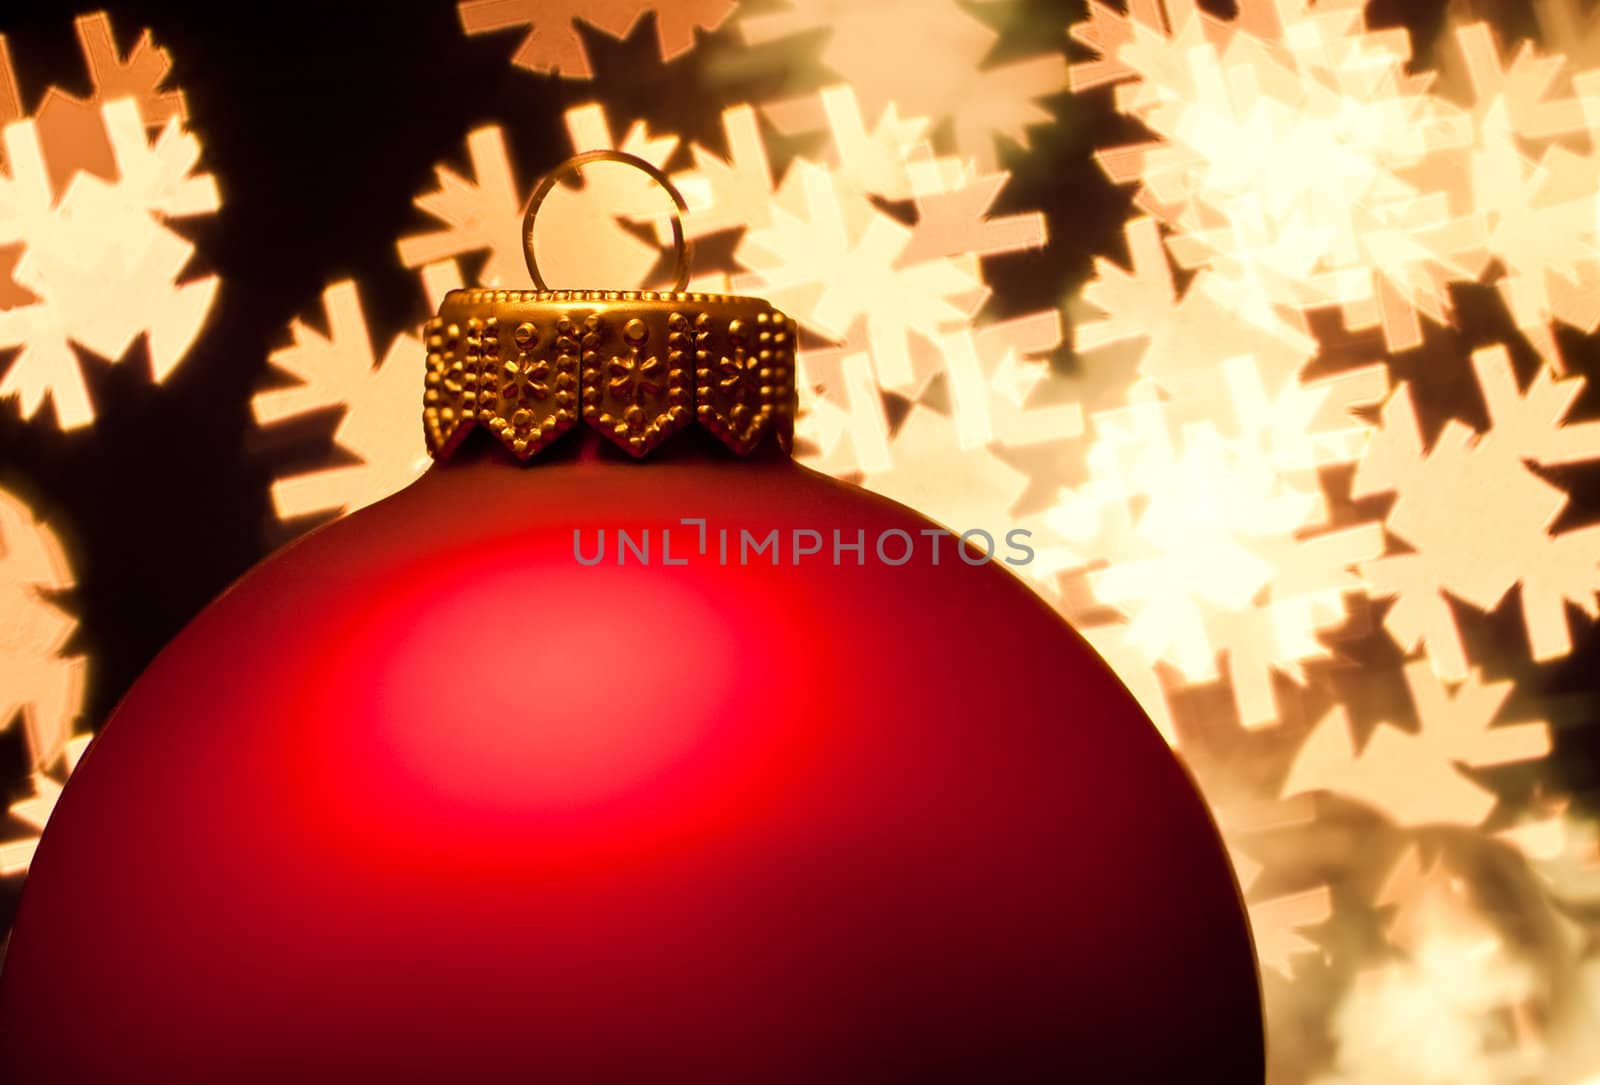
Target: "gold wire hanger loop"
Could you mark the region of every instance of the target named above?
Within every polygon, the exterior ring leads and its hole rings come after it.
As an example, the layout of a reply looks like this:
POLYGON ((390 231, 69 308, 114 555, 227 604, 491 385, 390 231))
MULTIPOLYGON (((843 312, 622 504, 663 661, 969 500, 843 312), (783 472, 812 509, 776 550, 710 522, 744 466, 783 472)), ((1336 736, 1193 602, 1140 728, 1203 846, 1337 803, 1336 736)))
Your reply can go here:
POLYGON ((685 236, 681 217, 689 212, 685 199, 666 174, 648 161, 626 152, 604 149, 584 152, 569 158, 543 177, 531 196, 523 221, 523 233, 526 262, 536 288, 541 292, 551 292, 540 271, 535 254, 534 237, 535 219, 542 204, 562 178, 579 170, 586 165, 597 162, 612 162, 634 167, 647 175, 672 198, 675 209, 672 213, 671 224, 676 260, 674 293, 684 292, 689 284, 693 245, 685 236))

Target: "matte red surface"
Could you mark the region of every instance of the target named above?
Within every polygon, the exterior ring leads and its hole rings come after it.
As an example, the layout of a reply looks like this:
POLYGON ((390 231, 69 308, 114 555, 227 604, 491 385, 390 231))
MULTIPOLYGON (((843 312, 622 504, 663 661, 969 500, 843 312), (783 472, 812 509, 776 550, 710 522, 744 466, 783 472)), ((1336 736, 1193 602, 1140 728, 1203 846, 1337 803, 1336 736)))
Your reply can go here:
POLYGON ((1247 928, 1224 852, 1195 788, 1128 694, 1067 626, 1005 571, 962 564, 945 538, 940 562, 895 567, 828 562, 720 567, 678 519, 705 516, 714 529, 911 530, 931 526, 906 509, 780 460, 747 464, 684 452, 638 466, 589 453, 519 469, 489 457, 433 470, 405 492, 307 537, 258 567, 196 619, 137 683, 75 773, 35 859, 0 982, 0 1079, 9 1082, 937 1082, 1261 1082, 1263 1059, 1259 998, 1247 928), (675 566, 626 564, 581 567, 572 556, 572 529, 672 528, 675 566))

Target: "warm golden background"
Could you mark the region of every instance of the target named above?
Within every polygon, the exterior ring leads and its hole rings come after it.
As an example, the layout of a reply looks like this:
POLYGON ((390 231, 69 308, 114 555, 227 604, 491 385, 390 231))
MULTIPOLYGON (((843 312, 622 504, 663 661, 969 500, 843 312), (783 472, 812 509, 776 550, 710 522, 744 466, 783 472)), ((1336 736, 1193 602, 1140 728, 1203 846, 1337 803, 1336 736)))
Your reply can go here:
MULTIPOLYGON (((962 528, 1032 528, 1039 553, 1030 580, 1114 666, 1194 772, 1228 837, 1259 944, 1275 1083, 1600 1084, 1600 633, 1600 397, 1588 388, 1600 356, 1600 22, 1585 0, 1364 4, 1357 0, 1129 0, 1126 7, 1068 0, 444 0, 372 11, 290 4, 243 32, 218 8, 150 1, 102 12, 0 8, 0 647, 1 922, 7 922, 53 800, 93 731, 160 644, 245 567, 304 530, 392 493, 423 471, 418 326, 442 291, 461 284, 526 286, 519 213, 538 175, 575 151, 619 147, 668 170, 690 202, 698 287, 762 294, 802 321, 803 459, 962 528)), ((553 283, 619 289, 656 284, 669 267, 662 196, 626 170, 598 165, 546 203, 538 249, 553 283)))

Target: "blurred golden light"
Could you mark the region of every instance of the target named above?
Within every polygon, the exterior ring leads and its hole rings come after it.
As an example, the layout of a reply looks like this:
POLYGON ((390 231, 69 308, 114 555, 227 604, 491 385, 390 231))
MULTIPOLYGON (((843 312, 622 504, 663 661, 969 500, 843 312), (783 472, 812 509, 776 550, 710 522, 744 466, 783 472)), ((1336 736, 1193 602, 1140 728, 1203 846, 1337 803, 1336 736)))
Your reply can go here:
MULTIPOLYGON (((1036 100, 1064 90, 1066 71, 1061 57, 1053 51, 1003 63, 990 63, 988 58, 1001 34, 968 7, 951 0, 920 0, 911 11, 902 0, 787 0, 782 9, 755 11, 739 16, 737 26, 745 40, 753 44, 780 42, 818 31, 827 32, 822 61, 849 83, 870 115, 895 106, 913 115, 950 123, 961 155, 987 171, 997 164, 996 136, 1027 146, 1030 127, 1053 122, 1052 116, 1036 100)), ((790 134, 822 128, 823 115, 816 98, 801 96, 763 103, 763 111, 780 130, 790 134)), ((1011 0, 987 3, 989 17, 1010 15, 1017 5, 1011 0)))
POLYGON ((0 727, 20 720, 30 764, 33 796, 14 803, 9 812, 28 832, 20 838, 9 832, 0 837, 0 877, 26 872, 44 823, 61 789, 51 772, 69 773, 89 738, 77 732, 84 699, 87 661, 80 655, 66 653, 66 645, 77 623, 45 594, 69 590, 75 581, 58 538, 19 497, 0 489, 0 727))
POLYGON ((195 250, 168 222, 216 212, 221 202, 211 175, 194 172, 201 153, 200 140, 184 128, 185 106, 181 93, 162 88, 170 62, 145 33, 125 59, 117 54, 105 14, 80 17, 76 26, 96 91, 84 102, 52 88, 33 117, 25 116, 4 49, 0 47, 0 121, 4 121, 0 184, 0 268, 10 273, 0 290, 0 349, 19 348, 0 385, 0 397, 16 396, 23 416, 32 417, 49 398, 58 425, 67 430, 88 425, 96 415, 73 347, 82 347, 113 362, 122 361, 136 339, 146 340, 152 378, 162 383, 183 359, 206 321, 220 282, 214 275, 180 281, 195 250))
POLYGON ((617 38, 627 37, 641 18, 653 12, 656 16, 660 50, 663 60, 672 60, 693 48, 696 29, 714 30, 736 9, 734 0, 518 0, 461 0, 457 7, 463 28, 469 35, 526 28, 526 34, 512 58, 513 63, 536 72, 554 72, 571 79, 587 79, 594 75, 576 23, 580 21, 617 38))

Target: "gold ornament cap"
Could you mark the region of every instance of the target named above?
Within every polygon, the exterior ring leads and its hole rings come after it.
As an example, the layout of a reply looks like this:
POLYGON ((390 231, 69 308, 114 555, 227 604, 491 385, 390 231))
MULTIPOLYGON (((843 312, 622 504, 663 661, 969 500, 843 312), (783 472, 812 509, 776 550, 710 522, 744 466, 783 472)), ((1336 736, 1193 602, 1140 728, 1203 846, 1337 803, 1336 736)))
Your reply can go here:
POLYGON ((595 151, 575 156, 544 177, 530 199, 524 221, 524 247, 535 290, 468 289, 451 291, 426 329, 427 371, 424 398, 424 428, 428 450, 435 460, 446 461, 476 425, 486 429, 520 460, 528 461, 582 422, 636 458, 644 456, 685 427, 702 425, 738 456, 749 456, 770 437, 786 452, 791 451, 796 408, 795 359, 797 324, 761 299, 686 291, 693 248, 684 238, 681 215, 688 210, 681 194, 653 164, 623 152, 595 151), (534 255, 533 228, 538 209, 562 176, 596 161, 620 162, 645 171, 673 200, 672 230, 677 256, 677 283, 672 291, 551 290, 545 282, 534 255))

